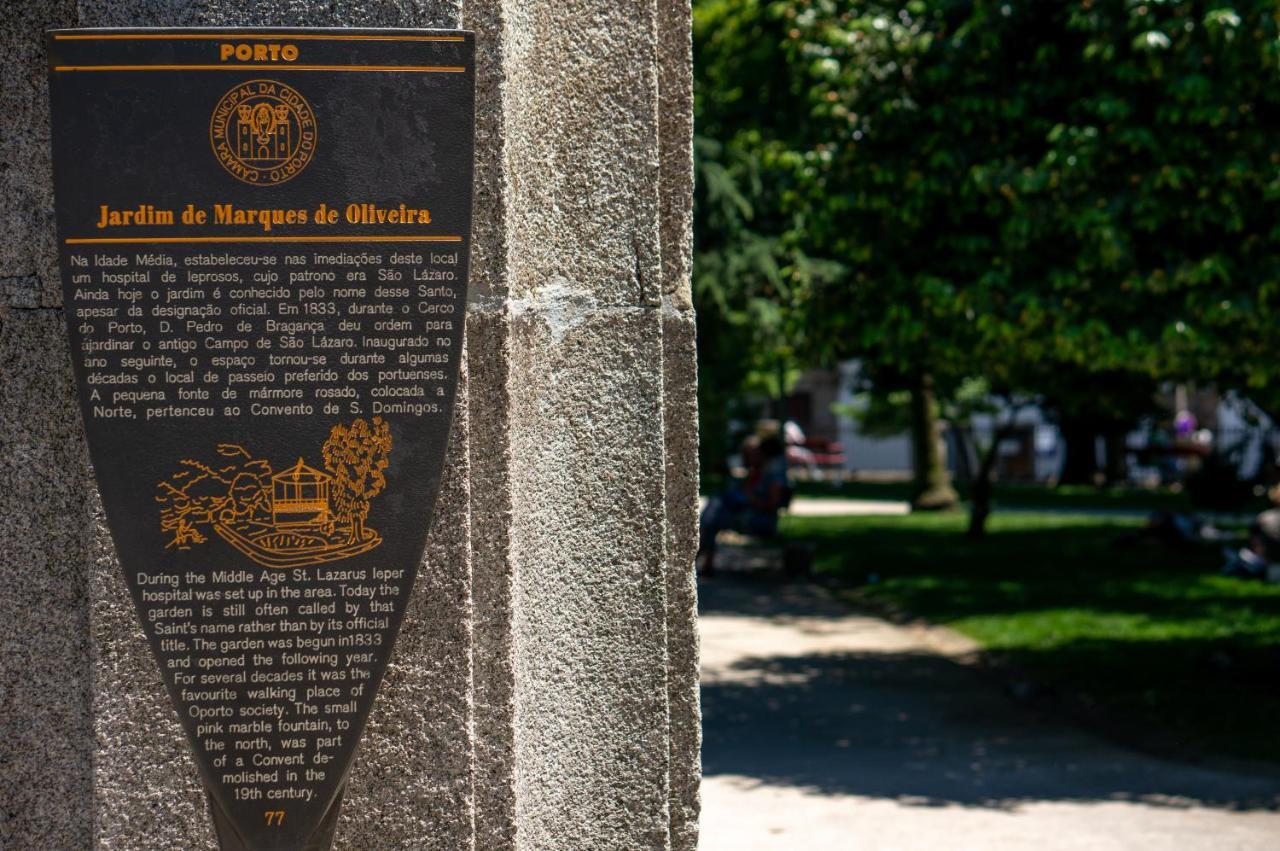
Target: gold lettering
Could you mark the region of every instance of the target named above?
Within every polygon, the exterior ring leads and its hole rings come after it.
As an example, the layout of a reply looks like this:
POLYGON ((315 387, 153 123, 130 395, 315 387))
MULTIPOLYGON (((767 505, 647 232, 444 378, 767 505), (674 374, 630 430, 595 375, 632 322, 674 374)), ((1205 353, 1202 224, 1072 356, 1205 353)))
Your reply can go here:
POLYGON ((259 209, 243 209, 230 204, 214 204, 214 225, 258 225, 266 232, 270 232, 274 226, 300 224, 307 224, 309 217, 308 210, 271 208, 259 209))
POLYGON ((172 210, 159 209, 149 204, 140 204, 137 208, 122 210, 113 209, 106 205, 100 205, 100 215, 96 227, 100 229, 108 227, 144 225, 173 225, 175 221, 175 216, 172 210))
POLYGON ((219 59, 224 62, 234 59, 238 61, 275 62, 283 61, 288 62, 296 61, 299 56, 299 50, 295 44, 265 43, 228 43, 219 43, 219 59))

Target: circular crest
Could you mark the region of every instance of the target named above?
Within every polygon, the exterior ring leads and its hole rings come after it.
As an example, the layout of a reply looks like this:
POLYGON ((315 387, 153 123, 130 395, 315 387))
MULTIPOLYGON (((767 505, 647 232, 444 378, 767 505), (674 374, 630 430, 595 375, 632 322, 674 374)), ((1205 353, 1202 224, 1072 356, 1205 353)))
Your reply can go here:
POLYGON ((221 165, 238 180, 255 185, 273 185, 283 183, 300 173, 310 161, 316 149, 317 130, 314 112, 304 97, 290 86, 274 80, 253 80, 237 84, 221 98, 214 110, 210 125, 210 138, 214 153, 221 165))

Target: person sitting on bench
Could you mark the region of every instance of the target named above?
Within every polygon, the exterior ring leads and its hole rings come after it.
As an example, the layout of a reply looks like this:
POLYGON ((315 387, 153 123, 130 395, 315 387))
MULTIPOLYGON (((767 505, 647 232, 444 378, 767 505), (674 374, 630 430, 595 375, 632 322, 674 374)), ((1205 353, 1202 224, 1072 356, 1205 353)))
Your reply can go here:
POLYGON ((768 538, 777 535, 779 511, 790 502, 791 490, 788 479, 784 442, 776 435, 760 439, 753 436, 744 442, 742 453, 747 469, 746 479, 736 483, 720 496, 711 498, 703 510, 700 519, 700 543, 697 560, 702 576, 713 575, 717 536, 721 531, 730 530, 755 537, 768 538))

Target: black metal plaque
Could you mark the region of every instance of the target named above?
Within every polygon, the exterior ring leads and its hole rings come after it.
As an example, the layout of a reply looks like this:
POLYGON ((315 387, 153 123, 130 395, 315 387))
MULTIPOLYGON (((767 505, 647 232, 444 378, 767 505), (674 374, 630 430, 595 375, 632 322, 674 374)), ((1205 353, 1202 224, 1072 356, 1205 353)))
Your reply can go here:
POLYGON ((467 284, 473 161, 473 39, 467 32, 390 30, 61 30, 48 36, 57 220, 68 332, 91 456, 125 578, 207 788, 220 842, 226 849, 327 849, 350 765, 394 643, 423 551, 440 480, 457 380, 467 284))

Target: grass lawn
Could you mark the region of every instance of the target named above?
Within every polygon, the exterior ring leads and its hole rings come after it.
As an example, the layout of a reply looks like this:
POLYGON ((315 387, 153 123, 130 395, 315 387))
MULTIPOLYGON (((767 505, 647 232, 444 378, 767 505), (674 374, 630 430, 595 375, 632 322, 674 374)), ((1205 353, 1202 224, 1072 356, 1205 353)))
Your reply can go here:
POLYGON ((1041 514, 993 515, 987 540, 975 542, 963 538, 964 514, 893 517, 784 518, 784 533, 816 544, 815 570, 840 576, 863 602, 884 605, 949 626, 977 640, 996 657, 1042 684, 1091 706, 1103 723, 1124 737, 1198 751, 1280 762, 1280 585, 1216 576, 1220 555, 1214 551, 1184 553, 1160 545, 1114 546, 1116 536, 1137 523, 1116 518, 1041 514))
MULTIPOLYGON (((1103 509, 1115 511, 1196 510, 1186 491, 1176 492, 1170 489, 1147 489, 1132 487, 1096 487, 1084 485, 1067 485, 1054 487, 1038 484, 996 483, 993 498, 997 507, 1070 509, 1074 510, 1103 509)), ((798 482, 794 484, 796 494, 809 498, 834 498, 903 501, 910 500, 912 489, 911 482, 881 482, 853 481, 835 487, 825 482, 798 482)), ((1257 496, 1238 508, 1240 512, 1252 514, 1269 507, 1265 496, 1257 496)), ((966 483, 960 482, 955 485, 962 499, 967 499, 969 489, 966 483)))

